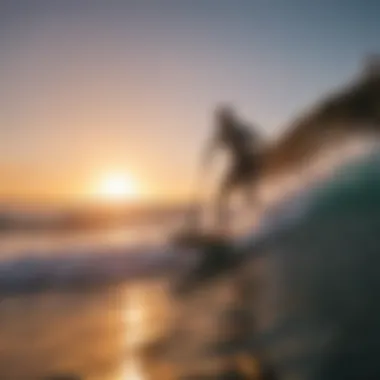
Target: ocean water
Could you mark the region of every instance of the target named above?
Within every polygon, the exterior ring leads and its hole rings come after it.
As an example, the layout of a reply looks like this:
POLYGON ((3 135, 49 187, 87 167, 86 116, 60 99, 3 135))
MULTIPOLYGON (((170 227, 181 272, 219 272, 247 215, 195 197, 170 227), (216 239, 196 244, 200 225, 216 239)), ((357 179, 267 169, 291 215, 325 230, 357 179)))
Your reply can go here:
POLYGON ((207 290, 183 300, 172 293, 173 279, 172 273, 180 269, 173 258, 179 251, 173 252, 168 241, 172 232, 184 224, 185 216, 182 212, 157 223, 157 218, 147 219, 143 223, 114 226, 110 228, 61 231, 9 229, 1 232, 0 241, 0 379, 57 379, 106 380, 181 379, 193 373, 211 373, 216 376, 226 369, 226 364, 213 353, 205 354, 205 348, 222 338, 220 331, 227 331, 224 327, 224 316, 219 323, 216 317, 228 311, 232 303, 235 284, 231 279, 225 279, 207 294, 207 290))
POLYGON ((153 313, 160 327, 158 300, 159 293, 162 299, 159 304, 164 305, 164 293, 153 289, 150 279, 138 284, 131 279, 139 273, 148 271, 165 256, 165 249, 157 249, 165 246, 165 237, 178 221, 178 217, 160 224, 154 221, 136 224, 120 225, 111 228, 63 231, 8 229, 0 233, 0 379, 48 379, 63 376, 81 379, 144 379, 139 362, 133 350, 153 335, 153 324, 146 324, 146 313, 153 313), (145 294, 155 294, 153 302, 146 299, 145 294), (150 307, 156 303, 155 310, 150 307))
POLYGON ((354 354, 345 347, 370 347, 376 354, 349 361, 358 364, 355 373, 365 373, 370 356, 373 373, 377 374, 378 340, 364 328, 370 323, 371 331, 380 331, 375 289, 380 289, 377 267, 378 255, 377 233, 379 224, 378 198, 370 204, 359 202, 378 194, 378 161, 332 178, 317 188, 317 193, 330 194, 327 198, 321 197, 308 212, 298 212, 305 209, 303 197, 297 197, 295 203, 290 202, 274 219, 286 221, 295 214, 295 225, 271 246, 264 256, 238 270, 221 277, 187 297, 177 297, 173 291, 174 278, 180 276, 183 269, 175 258, 187 253, 172 249, 167 239, 184 221, 184 214, 171 218, 147 220, 143 223, 114 226, 106 229, 73 230, 62 232, 7 230, 0 234, 0 379, 70 379, 93 380, 203 379, 244 378, 257 379, 261 370, 250 341, 253 330, 269 333, 266 351, 284 378, 311 378, 336 379, 336 373, 347 375, 341 368, 354 354), (355 202, 341 195, 341 188, 346 188, 346 195, 355 196, 355 202), (312 377, 324 370, 324 377, 312 377), (377 316, 369 321, 371 313, 377 316), (351 192, 355 188, 364 192, 351 192))
POLYGON ((63 375, 77 379, 140 379, 151 378, 144 374, 149 368, 145 369, 140 359, 139 348, 163 333, 166 320, 162 310, 166 301, 166 293, 157 284, 147 283, 122 285, 93 289, 73 289, 69 291, 46 291, 25 295, 14 295, 2 298, 0 305, 1 335, 0 374, 1 379, 53 379, 63 375))

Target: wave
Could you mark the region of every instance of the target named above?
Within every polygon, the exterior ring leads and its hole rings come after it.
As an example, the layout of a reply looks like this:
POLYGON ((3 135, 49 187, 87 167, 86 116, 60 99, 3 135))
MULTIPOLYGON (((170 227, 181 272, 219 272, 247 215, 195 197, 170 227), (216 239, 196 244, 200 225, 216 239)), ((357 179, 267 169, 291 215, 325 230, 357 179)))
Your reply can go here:
MULTIPOLYGON (((0 262, 0 293, 9 292, 29 292, 50 289, 65 289, 83 287, 93 287, 99 285, 114 284, 139 278, 168 273, 183 263, 182 257, 187 254, 169 244, 145 245, 123 246, 109 248, 105 247, 96 249, 90 248, 74 249, 58 254, 53 257, 34 257, 38 252, 27 252, 23 258, 14 258, 0 262)), ((347 191, 360 185, 364 188, 362 198, 368 189, 373 189, 379 174, 380 151, 376 150, 347 162, 339 166, 325 177, 320 179, 315 183, 304 183, 296 194, 288 195, 268 208, 253 231, 244 238, 239 238, 235 240, 237 251, 246 251, 248 247, 257 246, 257 241, 265 241, 279 235, 283 229, 293 228, 313 204, 320 204, 316 200, 324 199, 320 194, 329 194, 340 188, 347 191)))
POLYGON ((176 263, 176 255, 169 246, 149 247, 136 246, 110 249, 96 252, 83 250, 53 257, 37 257, 31 252, 21 258, 7 260, 0 263, 0 293, 25 293, 49 290, 91 288, 102 285, 110 285, 132 280, 137 278, 148 277, 164 273, 174 267, 176 263))
POLYGON ((19 205, 5 204, 0 203, 0 231, 25 231, 34 232, 38 231, 59 232, 66 232, 94 230, 124 226, 132 226, 166 222, 175 219, 181 219, 188 211, 191 206, 179 205, 172 206, 164 205, 158 206, 146 205, 123 207, 101 207, 100 205, 68 207, 53 205, 39 205, 27 204, 19 205))

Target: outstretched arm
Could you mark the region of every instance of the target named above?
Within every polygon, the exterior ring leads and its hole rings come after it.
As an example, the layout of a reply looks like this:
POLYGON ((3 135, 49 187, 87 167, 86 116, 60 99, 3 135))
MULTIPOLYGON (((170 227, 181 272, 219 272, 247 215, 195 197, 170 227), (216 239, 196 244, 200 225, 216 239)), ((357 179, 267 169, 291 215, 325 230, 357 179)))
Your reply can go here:
POLYGON ((260 131, 259 126, 258 128, 256 124, 248 124, 244 125, 241 132, 243 137, 251 146, 254 150, 261 149, 266 142, 263 137, 261 133, 258 131, 260 131))

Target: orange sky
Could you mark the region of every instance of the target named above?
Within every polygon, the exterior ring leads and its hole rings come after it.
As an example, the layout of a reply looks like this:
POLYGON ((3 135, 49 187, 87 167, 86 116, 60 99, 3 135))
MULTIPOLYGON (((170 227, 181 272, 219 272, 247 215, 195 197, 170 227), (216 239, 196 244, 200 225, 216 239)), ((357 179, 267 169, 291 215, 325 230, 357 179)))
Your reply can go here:
POLYGON ((73 170, 69 172, 45 173, 38 172, 38 168, 14 168, 0 169, 0 175, 3 181, 0 190, 0 199, 7 200, 27 200, 66 201, 85 201, 102 200, 101 192, 107 178, 115 173, 122 178, 126 177, 131 179, 136 190, 131 196, 126 191, 125 200, 140 201, 166 201, 171 198, 174 201, 181 201, 186 200, 189 193, 190 187, 186 182, 176 184, 169 181, 163 181, 151 175, 143 175, 143 170, 130 170, 126 167, 109 166, 99 165, 99 168, 90 168, 86 171, 73 170), (150 178, 150 183, 146 178, 150 178), (174 193, 173 188, 176 189, 174 193))
POLYGON ((363 28, 348 28, 344 22, 357 15, 356 10, 342 18, 342 13, 351 11, 349 7, 338 9, 319 6, 317 2, 304 7, 292 7, 292 2, 280 9, 263 2, 230 2, 221 0, 204 2, 136 2, 40 2, 10 2, 0 13, 0 134, 0 198, 86 200, 107 173, 117 171, 133 177, 141 189, 141 200, 166 200, 187 199, 193 190, 195 173, 200 152, 212 125, 212 111, 220 101, 236 104, 238 113, 266 135, 273 136, 301 109, 351 76, 363 56, 378 43, 377 20, 370 11, 363 28), (348 31, 354 32, 354 38, 347 38, 348 31))

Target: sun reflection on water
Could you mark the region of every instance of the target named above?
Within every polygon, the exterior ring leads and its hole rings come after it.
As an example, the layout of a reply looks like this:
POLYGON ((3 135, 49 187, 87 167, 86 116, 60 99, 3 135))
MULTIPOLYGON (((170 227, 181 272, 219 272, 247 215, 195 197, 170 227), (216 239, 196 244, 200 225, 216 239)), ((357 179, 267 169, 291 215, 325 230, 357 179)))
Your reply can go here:
POLYGON ((150 372, 153 368, 146 368, 147 363, 141 356, 141 348, 146 344, 153 342, 161 337, 166 331, 168 325, 170 306, 165 288, 161 284, 149 283, 130 285, 126 292, 123 315, 124 337, 124 351, 128 357, 123 364, 122 373, 117 380, 147 380, 150 376, 150 372))
POLYGON ((137 286, 133 286, 127 290, 124 313, 123 316, 123 322, 125 330, 125 351, 128 356, 127 360, 123 363, 123 367, 120 380, 145 380, 145 378, 140 360, 137 354, 137 350, 142 341, 144 333, 144 328, 145 312, 143 302, 142 304, 141 289, 137 286))
POLYGON ((131 359, 128 363, 126 368, 120 380, 145 380, 145 376, 142 373, 141 367, 136 359, 131 359))

